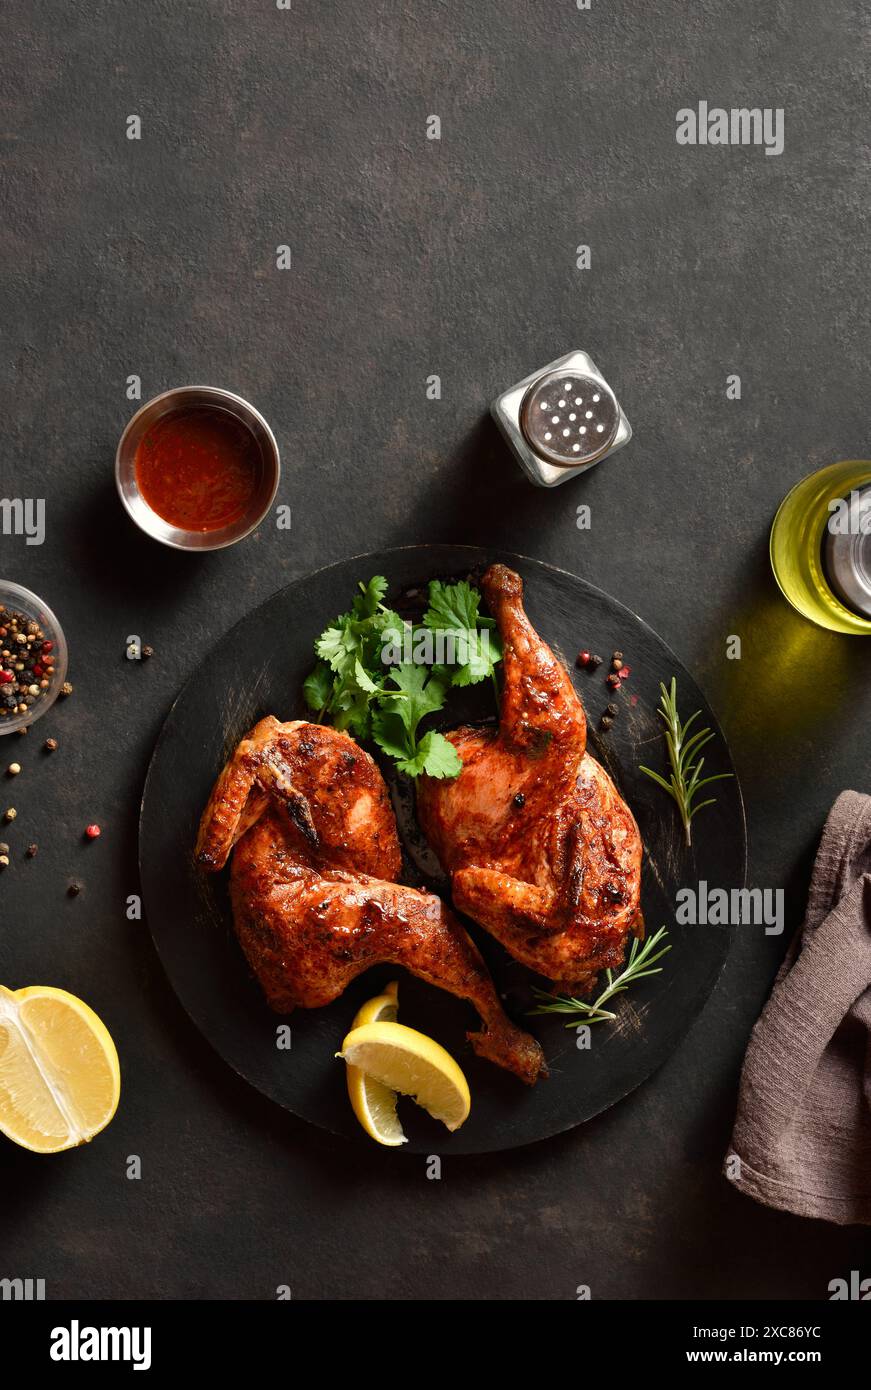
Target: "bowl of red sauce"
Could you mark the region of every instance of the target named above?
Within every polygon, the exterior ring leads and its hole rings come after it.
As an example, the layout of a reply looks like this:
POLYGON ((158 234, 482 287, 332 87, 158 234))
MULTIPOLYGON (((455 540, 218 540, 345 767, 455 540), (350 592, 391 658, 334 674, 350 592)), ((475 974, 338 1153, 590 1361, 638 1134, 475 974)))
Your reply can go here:
POLYGON ((190 385, 168 391, 145 403, 126 425, 116 453, 116 482, 121 500, 134 522, 150 537, 179 550, 207 551, 227 547, 246 537, 261 524, 273 504, 280 475, 280 457, 276 440, 266 420, 248 401, 223 389, 190 385))

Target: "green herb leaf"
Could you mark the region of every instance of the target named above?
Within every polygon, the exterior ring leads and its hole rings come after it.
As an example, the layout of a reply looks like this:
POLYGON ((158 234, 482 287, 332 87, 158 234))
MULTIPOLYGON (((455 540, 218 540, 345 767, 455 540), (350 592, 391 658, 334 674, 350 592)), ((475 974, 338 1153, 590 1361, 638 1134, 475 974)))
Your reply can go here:
POLYGON ((364 668, 358 656, 354 664, 354 679, 359 690, 369 695, 378 693, 382 688, 369 674, 364 668))
POLYGON ((346 664, 349 657, 353 655, 358 645, 358 639, 352 630, 349 616, 345 615, 326 628, 314 645, 316 653, 322 660, 327 661, 334 670, 339 671, 346 664))
POLYGON ((431 730, 426 732, 417 744, 413 758, 401 760, 398 765, 400 770, 413 777, 423 774, 440 779, 457 777, 462 769, 462 761, 450 741, 439 732, 431 730))
POLYGON ((390 669, 387 678, 397 686, 397 692, 392 691, 389 686, 385 686, 382 696, 383 704, 386 710, 399 716, 409 735, 413 738, 420 720, 428 714, 438 711, 443 707, 445 696, 445 682, 425 666, 407 663, 390 669))
POLYGON ((372 735, 381 748, 396 759, 399 770, 414 778, 422 773, 438 777, 455 777, 461 771, 462 763, 449 741, 435 731, 429 730, 418 741, 417 732, 420 722, 428 715, 443 707, 446 687, 444 680, 423 666, 406 663, 389 670, 388 679, 396 688, 394 692, 387 684, 381 694, 380 707, 372 716, 372 735))
POLYGON ((423 620, 426 627, 450 629, 476 629, 479 620, 480 593, 464 580, 447 586, 438 580, 432 580, 428 587, 428 606, 423 620))
POLYGON ((401 718, 395 713, 390 713, 382 709, 376 709, 372 716, 372 737, 385 754, 393 758, 399 763, 405 762, 414 756, 413 746, 409 742, 408 732, 401 718))
POLYGON ((493 676, 495 663, 501 659, 502 652, 501 645, 493 620, 480 617, 479 610, 481 594, 465 580, 447 586, 436 579, 430 582, 428 591, 429 603, 423 619, 425 626, 442 634, 444 639, 453 639, 456 655, 454 663, 438 667, 439 672, 450 673, 450 683, 462 688, 493 676))
POLYGON ((385 576, 373 576, 367 584, 359 583, 360 594, 354 598, 352 606, 352 616, 358 620, 365 620, 371 618, 378 612, 389 586, 385 576))
POLYGON ((320 712, 324 710, 328 703, 332 692, 334 678, 328 663, 320 660, 303 683, 303 693, 306 703, 310 709, 320 712))

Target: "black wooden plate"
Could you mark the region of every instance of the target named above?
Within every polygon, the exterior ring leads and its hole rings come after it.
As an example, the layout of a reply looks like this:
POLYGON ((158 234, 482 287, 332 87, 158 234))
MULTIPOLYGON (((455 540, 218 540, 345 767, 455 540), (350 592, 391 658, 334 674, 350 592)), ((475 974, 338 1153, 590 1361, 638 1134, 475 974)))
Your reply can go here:
MULTIPOLYGON (((637 769, 641 761, 664 771, 665 747, 656 711, 660 681, 676 676, 681 714, 699 709, 717 736, 709 746, 708 771, 734 772, 715 717, 688 672, 650 627, 613 598, 569 573, 511 554, 440 545, 411 547, 352 558, 298 581, 275 595, 223 638, 180 693, 165 723, 147 776, 140 822, 140 865, 148 921, 161 961, 184 1008, 223 1058, 241 1075, 286 1109, 325 1129, 366 1142, 347 1102, 343 1064, 334 1057, 360 1003, 398 976, 402 1021, 436 1037, 458 1058, 468 1077, 473 1101, 470 1119, 452 1136, 407 1099, 399 1103, 411 1152, 483 1152, 523 1145, 569 1129, 610 1106, 642 1082, 671 1053, 704 1005, 723 966, 733 936, 729 927, 676 925, 675 893, 702 880, 725 890, 744 886, 746 852, 745 819, 737 778, 716 784, 716 804, 701 811, 694 825, 693 850, 686 850, 674 803, 637 769), (305 716, 300 687, 312 664, 312 642, 332 617, 348 608, 358 580, 380 573, 390 579, 390 601, 408 606, 430 578, 462 578, 498 559, 513 566, 525 579, 527 610, 536 628, 565 660, 588 709, 591 750, 607 767, 637 817, 646 849, 642 900, 649 931, 667 924, 672 945, 661 974, 640 982, 616 1000, 617 1021, 594 1025, 586 1051, 558 1017, 528 1017, 533 978, 480 929, 470 924, 511 1014, 539 1037, 552 1074, 531 1089, 472 1053, 463 1035, 477 1023, 471 1007, 388 966, 370 969, 331 1007, 291 1014, 291 1048, 276 1047, 277 1016, 267 1007, 234 938, 225 877, 198 872, 191 858, 199 816, 222 763, 246 729, 268 712, 282 719, 305 716), (595 675, 575 670, 573 659, 581 645, 607 657, 618 647, 633 671, 616 697, 625 708, 607 737, 595 733, 599 716, 612 696, 605 684, 605 665, 595 675)), ((416 829, 410 800, 390 776, 406 852, 408 881, 448 891, 436 878, 416 829)), ((490 689, 453 694, 444 726, 496 712, 490 689)))

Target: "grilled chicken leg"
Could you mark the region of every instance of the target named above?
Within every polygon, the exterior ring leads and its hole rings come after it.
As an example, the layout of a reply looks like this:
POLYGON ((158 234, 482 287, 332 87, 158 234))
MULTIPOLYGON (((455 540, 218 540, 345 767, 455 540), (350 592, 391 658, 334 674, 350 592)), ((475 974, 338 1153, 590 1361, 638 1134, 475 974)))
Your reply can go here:
POLYGON ((396 883, 402 858, 387 790, 376 764, 348 735, 331 728, 300 721, 283 724, 267 716, 243 739, 216 782, 201 822, 197 846, 198 861, 213 872, 223 868, 232 850, 231 893, 235 926, 242 948, 271 1006, 279 1012, 322 1006, 336 999, 356 976, 379 962, 400 965, 426 981, 471 1002, 481 1016, 483 1030, 467 1035, 475 1051, 531 1083, 546 1069, 538 1043, 508 1020, 483 960, 459 922, 438 897, 396 883))
POLYGON ((463 727, 448 734, 464 764, 459 778, 450 782, 423 778, 418 789, 418 809, 423 829, 451 878, 454 904, 493 934, 515 958, 559 985, 579 990, 589 988, 599 970, 621 962, 627 932, 643 928, 639 905, 642 844, 635 821, 604 769, 586 751, 586 719, 569 675, 531 625, 523 609, 521 577, 500 564, 486 572, 481 585, 504 644, 503 687, 499 730, 463 727))

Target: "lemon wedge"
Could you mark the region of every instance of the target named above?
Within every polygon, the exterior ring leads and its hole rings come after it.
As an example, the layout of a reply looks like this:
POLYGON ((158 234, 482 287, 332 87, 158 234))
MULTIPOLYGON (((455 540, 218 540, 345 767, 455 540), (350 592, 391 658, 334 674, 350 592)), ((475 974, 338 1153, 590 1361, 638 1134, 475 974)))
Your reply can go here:
POLYGON ((11 991, 0 985, 0 1131, 17 1144, 38 1153, 57 1153, 91 1140, 114 1116, 120 1096, 120 1070, 117 1052, 111 1036, 99 1017, 81 1000, 63 990, 42 985, 11 991))
POLYGON ((352 1025, 352 1030, 369 1023, 381 1021, 398 1021, 398 981, 393 981, 386 986, 383 993, 372 998, 362 1005, 355 1016, 352 1025))
MULTIPOLYGON (((371 1077, 355 1065, 348 1064, 346 1068, 348 1092, 355 1115, 369 1136, 382 1145, 396 1147, 407 1141, 396 1111, 398 1097, 395 1091, 371 1077)), ((383 993, 367 1001, 356 1014, 351 1031, 368 1024, 383 1021, 396 1021, 398 1014, 398 982, 391 982, 383 993)))
POLYGON ((470 1113, 470 1093, 464 1074, 449 1053, 432 1039, 413 1029, 393 1021, 373 1021, 354 1027, 345 1038, 340 1054, 350 1066, 358 1067, 366 1076, 392 1091, 412 1096, 416 1102, 452 1131, 460 1127, 470 1113))

